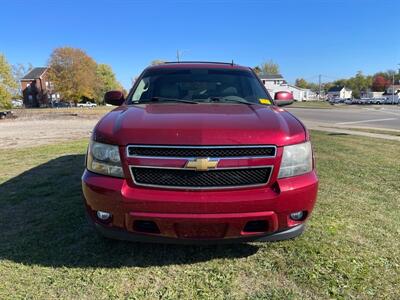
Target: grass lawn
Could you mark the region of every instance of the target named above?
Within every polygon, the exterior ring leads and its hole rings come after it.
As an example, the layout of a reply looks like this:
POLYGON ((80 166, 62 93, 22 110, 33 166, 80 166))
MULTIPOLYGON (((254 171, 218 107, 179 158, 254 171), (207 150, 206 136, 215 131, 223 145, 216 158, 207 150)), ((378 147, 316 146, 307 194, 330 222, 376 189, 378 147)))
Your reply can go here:
POLYGON ((303 108, 308 108, 327 109, 338 108, 339 106, 332 105, 326 101, 295 101, 294 103, 286 107, 303 108))
POLYGON ((333 105, 326 101, 303 101, 301 102, 297 101, 292 104, 286 107, 291 108, 289 107, 297 108, 316 109, 345 109, 354 108, 357 106, 353 105, 339 104, 335 104, 333 105))
POLYGON ((81 198, 80 184, 86 141, 78 141, 55 145, 0 151, 0 299, 17 298, 53 298, 74 299, 78 298, 99 299, 120 297, 134 299, 334 299, 400 299, 400 171, 398 142, 318 132, 313 131, 312 136, 316 152, 320 182, 319 199, 305 234, 296 239, 284 242, 210 246, 186 246, 139 244, 124 242, 111 242, 99 238, 86 223, 81 198))

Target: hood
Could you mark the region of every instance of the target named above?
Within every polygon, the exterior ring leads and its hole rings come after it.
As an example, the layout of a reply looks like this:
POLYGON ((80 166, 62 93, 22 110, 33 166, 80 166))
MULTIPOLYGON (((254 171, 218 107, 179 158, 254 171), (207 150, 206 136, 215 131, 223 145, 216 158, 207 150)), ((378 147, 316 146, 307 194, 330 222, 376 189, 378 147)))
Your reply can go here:
POLYGON ((151 103, 132 106, 122 106, 105 115, 96 126, 94 133, 94 140, 123 146, 129 144, 176 145, 254 145, 271 144, 279 146, 303 142, 306 138, 305 128, 296 118, 286 111, 278 107, 259 105, 249 105, 225 103, 209 104, 159 103, 151 103))

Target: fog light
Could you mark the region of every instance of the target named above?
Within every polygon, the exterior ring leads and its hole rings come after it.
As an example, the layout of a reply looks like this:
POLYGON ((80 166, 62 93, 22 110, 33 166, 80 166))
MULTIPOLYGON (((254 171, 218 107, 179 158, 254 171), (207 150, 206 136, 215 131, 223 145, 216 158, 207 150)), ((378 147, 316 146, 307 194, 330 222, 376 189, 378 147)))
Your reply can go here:
POLYGON ((299 221, 303 219, 305 216, 305 212, 303 211, 298 211, 300 212, 295 212, 290 214, 290 218, 295 221, 299 221))
POLYGON ((104 221, 108 220, 111 216, 111 213, 106 212, 102 211, 97 211, 96 214, 99 219, 103 221, 104 221))

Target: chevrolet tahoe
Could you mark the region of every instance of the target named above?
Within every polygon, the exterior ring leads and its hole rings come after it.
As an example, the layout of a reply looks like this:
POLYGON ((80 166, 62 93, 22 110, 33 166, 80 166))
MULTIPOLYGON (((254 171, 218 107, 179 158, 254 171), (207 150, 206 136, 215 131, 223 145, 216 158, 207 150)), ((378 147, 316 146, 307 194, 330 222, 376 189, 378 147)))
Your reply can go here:
POLYGON ((178 62, 162 64, 146 68, 137 80, 126 97, 119 90, 105 93, 105 103, 119 106, 104 116, 94 128, 89 145, 86 160, 86 168, 82 177, 82 186, 86 212, 89 220, 100 234, 108 238, 147 242, 178 243, 272 241, 294 238, 302 233, 311 214, 317 197, 318 181, 309 133, 303 124, 293 115, 280 107, 294 101, 289 92, 277 92, 273 99, 252 69, 231 63, 178 62))

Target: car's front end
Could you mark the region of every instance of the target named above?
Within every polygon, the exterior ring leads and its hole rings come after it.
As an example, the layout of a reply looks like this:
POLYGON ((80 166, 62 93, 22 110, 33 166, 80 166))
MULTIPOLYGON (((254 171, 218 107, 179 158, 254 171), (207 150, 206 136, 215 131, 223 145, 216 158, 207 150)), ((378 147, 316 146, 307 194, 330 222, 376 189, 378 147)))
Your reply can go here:
POLYGON ((318 183, 309 135, 302 124, 291 114, 277 107, 257 104, 225 103, 161 103, 158 98, 155 102, 126 104, 106 115, 95 128, 89 148, 86 162, 87 166, 82 178, 83 191, 88 218, 104 236, 126 240, 174 243, 252 241, 267 241, 287 239, 297 236, 304 230, 304 223, 311 214, 316 200, 318 183))

